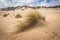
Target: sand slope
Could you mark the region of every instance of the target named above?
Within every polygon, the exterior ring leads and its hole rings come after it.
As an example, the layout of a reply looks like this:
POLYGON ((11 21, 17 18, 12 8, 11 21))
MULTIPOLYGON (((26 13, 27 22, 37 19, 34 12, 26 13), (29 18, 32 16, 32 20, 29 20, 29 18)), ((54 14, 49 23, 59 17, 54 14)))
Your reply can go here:
POLYGON ((23 11, 19 10, 15 10, 13 13, 13 11, 9 11, 5 12, 7 11, 3 12, 5 11, 1 12, 0 11, 1 16, 0 14, 0 40, 60 40, 60 9, 56 9, 58 10, 54 9, 50 8, 52 9, 47 9, 44 8, 40 9, 35 9, 42 13, 42 15, 44 15, 46 19, 45 20, 47 21, 43 22, 43 24, 40 23, 40 22, 37 24, 33 26, 35 27, 31 28, 30 28, 26 30, 23 32, 15 34, 16 33, 9 33, 8 29, 9 30, 11 30, 7 28, 13 27, 16 21, 21 20, 19 19, 14 18, 14 15, 18 14, 19 12, 21 15, 25 15, 23 13, 29 12, 26 10, 30 10, 31 9, 27 9, 23 11), (4 15, 5 13, 9 13, 10 14, 6 17, 3 17, 3 13, 4 15), (8 34, 7 32, 8 30, 8 34), (21 14, 21 13, 22 13, 23 14, 21 14))

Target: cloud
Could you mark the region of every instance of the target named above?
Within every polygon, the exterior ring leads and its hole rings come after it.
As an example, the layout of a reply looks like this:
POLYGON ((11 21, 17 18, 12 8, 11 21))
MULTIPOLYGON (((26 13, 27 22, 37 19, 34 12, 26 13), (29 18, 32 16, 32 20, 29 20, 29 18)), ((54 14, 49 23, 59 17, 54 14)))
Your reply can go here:
POLYGON ((41 2, 40 6, 48 6, 46 7, 52 6, 56 6, 60 5, 60 0, 48 0, 50 1, 45 0, 41 2))
POLYGON ((60 5, 60 0, 55 0, 57 1, 53 0, 51 1, 50 1, 49 5, 54 6, 60 5))
POLYGON ((0 0, 0 8, 9 7, 11 7, 14 6, 12 7, 19 6, 25 5, 30 6, 53 6, 60 5, 60 0, 0 0))
MULTIPOLYGON (((0 9, 2 7, 3 8, 3 7, 22 6, 22 5, 29 5, 31 4, 38 1, 37 0, 0 0, 0 9)), ((34 4, 33 5, 34 5, 34 4)))
POLYGON ((56 6, 60 5, 60 1, 58 0, 53 0, 49 2, 47 6, 56 6))

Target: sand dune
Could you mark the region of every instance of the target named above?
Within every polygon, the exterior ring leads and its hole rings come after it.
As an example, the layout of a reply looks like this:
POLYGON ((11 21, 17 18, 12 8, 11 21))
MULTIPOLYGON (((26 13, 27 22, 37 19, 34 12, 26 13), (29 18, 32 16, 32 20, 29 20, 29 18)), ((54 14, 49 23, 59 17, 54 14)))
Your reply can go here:
POLYGON ((22 18, 15 18, 16 14, 18 14, 22 15, 23 18, 26 13, 27 12, 29 12, 27 11, 32 9, 26 9, 23 11, 22 12, 19 8, 19 10, 11 11, 0 11, 0 40, 60 40, 60 9, 52 8, 47 8, 49 9, 45 8, 41 8, 39 9, 35 9, 33 10, 38 10, 41 14, 45 16, 45 21, 40 22, 33 26, 33 28, 29 28, 22 32, 18 33, 10 33, 9 30, 11 30, 11 26, 12 28, 15 24, 17 20, 18 21, 22 18), (4 14, 9 14, 4 16, 3 17, 4 14))

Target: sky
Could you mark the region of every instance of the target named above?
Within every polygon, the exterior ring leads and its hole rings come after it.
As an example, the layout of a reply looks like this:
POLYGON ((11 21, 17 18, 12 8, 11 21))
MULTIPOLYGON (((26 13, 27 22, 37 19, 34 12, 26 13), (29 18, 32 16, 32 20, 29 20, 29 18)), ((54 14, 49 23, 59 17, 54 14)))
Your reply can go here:
POLYGON ((0 8, 12 7, 21 6, 25 6, 23 5, 28 6, 47 6, 45 7, 54 6, 58 6, 59 5, 60 7, 60 0, 0 0, 0 8))

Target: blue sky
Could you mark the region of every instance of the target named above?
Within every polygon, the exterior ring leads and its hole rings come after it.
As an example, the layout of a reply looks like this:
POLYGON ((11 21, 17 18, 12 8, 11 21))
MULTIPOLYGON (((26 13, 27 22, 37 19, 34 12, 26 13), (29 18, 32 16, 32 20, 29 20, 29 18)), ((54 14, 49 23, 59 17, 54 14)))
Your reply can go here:
POLYGON ((55 6, 60 5, 60 0, 0 0, 0 8, 8 7, 12 7, 13 5, 13 7, 17 6, 21 6, 25 5, 30 6, 48 6, 46 7, 51 6, 55 6))

